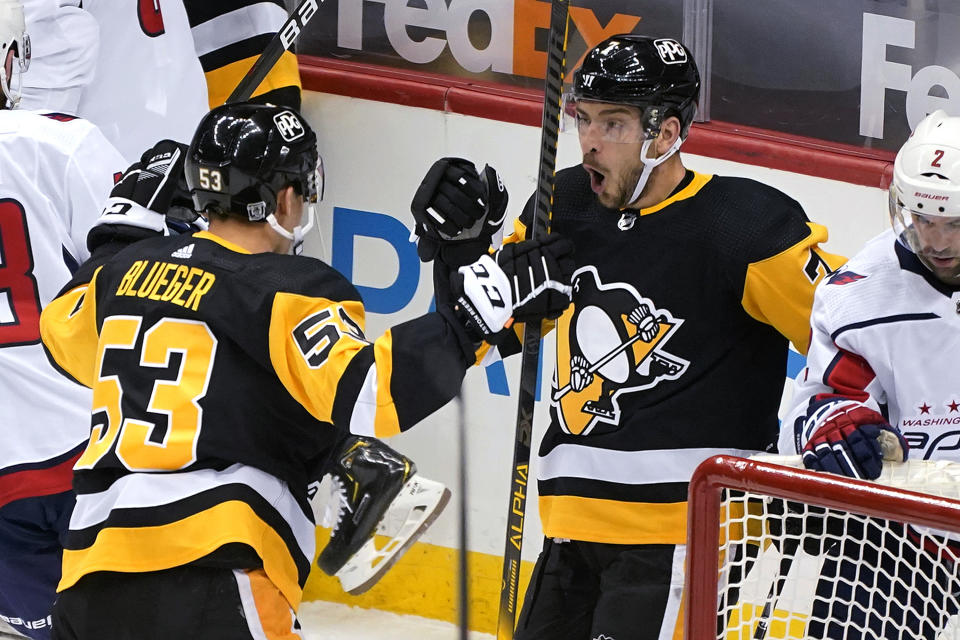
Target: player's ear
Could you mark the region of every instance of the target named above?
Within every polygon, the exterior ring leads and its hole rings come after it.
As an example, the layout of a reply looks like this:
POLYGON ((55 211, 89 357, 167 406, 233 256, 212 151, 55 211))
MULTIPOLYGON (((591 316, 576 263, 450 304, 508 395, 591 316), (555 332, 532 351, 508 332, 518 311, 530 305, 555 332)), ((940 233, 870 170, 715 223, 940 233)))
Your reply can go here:
POLYGON ((658 155, 663 154, 672 147, 681 133, 681 124, 679 119, 675 116, 670 116, 662 123, 660 133, 657 139, 657 149, 658 155))
POLYGON ((280 225, 286 228, 291 228, 297 225, 299 221, 298 213, 302 211, 302 206, 296 206, 302 202, 302 199, 291 184, 280 189, 277 193, 277 206, 275 217, 280 225))

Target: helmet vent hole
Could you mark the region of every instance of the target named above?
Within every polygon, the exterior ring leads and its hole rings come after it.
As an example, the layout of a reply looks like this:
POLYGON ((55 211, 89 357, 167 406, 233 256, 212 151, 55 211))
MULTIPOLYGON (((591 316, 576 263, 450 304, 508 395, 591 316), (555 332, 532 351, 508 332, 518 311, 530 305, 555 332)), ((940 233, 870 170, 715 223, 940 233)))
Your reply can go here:
POLYGON ((940 213, 944 213, 945 212, 945 208, 943 207, 939 207, 939 211, 940 213))
POLYGON ((923 177, 934 178, 934 177, 943 180, 947 180, 949 179, 945 176, 941 174, 934 172, 929 172, 921 174, 923 177))
POLYGON ((918 209, 922 209, 923 207, 923 203, 917 203, 917 207, 918 209))

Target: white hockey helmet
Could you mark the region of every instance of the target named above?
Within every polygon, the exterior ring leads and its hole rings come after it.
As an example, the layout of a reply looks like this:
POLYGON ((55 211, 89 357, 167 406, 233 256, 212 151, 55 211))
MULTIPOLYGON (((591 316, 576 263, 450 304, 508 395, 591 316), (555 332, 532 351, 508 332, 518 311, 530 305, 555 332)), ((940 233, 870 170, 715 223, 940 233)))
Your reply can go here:
POLYGON ((942 110, 937 110, 922 120, 896 155, 892 180, 889 191, 889 210, 893 227, 900 242, 915 253, 941 280, 945 274, 944 260, 955 259, 960 263, 960 117, 950 117, 942 110))
POLYGON ((0 89, 6 98, 8 107, 15 107, 20 100, 21 73, 25 72, 29 66, 31 51, 29 37, 26 33, 23 8, 20 0, 0 0, 0 58, 0 89), (8 54, 12 49, 14 56, 14 60, 8 77, 6 66, 8 54))

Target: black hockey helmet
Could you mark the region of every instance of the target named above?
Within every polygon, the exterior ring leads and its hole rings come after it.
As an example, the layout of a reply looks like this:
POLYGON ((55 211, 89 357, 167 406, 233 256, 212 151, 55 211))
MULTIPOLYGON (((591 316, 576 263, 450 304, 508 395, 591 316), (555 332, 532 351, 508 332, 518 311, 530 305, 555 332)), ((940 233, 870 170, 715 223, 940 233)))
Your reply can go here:
POLYGON ((315 133, 299 113, 290 108, 248 103, 231 103, 213 109, 201 121, 191 142, 185 162, 186 181, 198 212, 230 214, 252 221, 263 221, 277 209, 277 191, 291 184, 308 202, 317 202, 322 196, 322 172, 315 133))
POLYGON ((661 121, 674 115, 680 120, 682 130, 681 137, 685 137, 694 118, 700 91, 700 76, 691 52, 679 41, 669 38, 656 38, 632 34, 622 34, 608 38, 589 51, 581 66, 574 74, 573 97, 578 100, 634 105, 644 111, 644 126, 651 135, 658 135, 661 121))

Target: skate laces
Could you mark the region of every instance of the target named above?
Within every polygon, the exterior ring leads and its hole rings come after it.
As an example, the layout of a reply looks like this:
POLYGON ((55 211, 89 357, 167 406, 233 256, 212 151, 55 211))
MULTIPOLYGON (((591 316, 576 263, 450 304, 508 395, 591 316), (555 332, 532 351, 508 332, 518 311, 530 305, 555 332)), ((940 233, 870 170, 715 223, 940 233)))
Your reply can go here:
POLYGON ((346 488, 343 482, 337 477, 331 474, 330 492, 330 496, 325 506, 322 525, 331 528, 331 534, 335 533, 338 529, 342 521, 344 513, 347 509, 347 503, 346 488))

